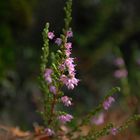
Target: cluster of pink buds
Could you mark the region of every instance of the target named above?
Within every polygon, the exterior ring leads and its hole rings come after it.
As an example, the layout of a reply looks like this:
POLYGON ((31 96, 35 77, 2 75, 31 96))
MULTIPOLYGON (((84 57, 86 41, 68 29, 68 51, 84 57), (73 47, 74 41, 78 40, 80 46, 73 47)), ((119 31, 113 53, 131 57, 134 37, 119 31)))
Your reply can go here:
POLYGON ((73 33, 70 27, 69 32, 68 30, 66 35, 68 38, 73 37, 73 33))
POLYGON ((122 67, 124 64, 124 60, 120 57, 119 57, 115 59, 114 64, 119 67, 122 67))
MULTIPOLYGON (((61 71, 68 71, 68 75, 64 75, 64 74, 60 76, 60 80, 63 84, 67 86, 68 89, 74 89, 74 87, 78 85, 79 80, 76 78, 75 77, 75 71, 74 58, 70 57, 72 48, 72 43, 70 42, 68 42, 64 44, 64 49, 65 47, 64 51, 66 58, 67 59, 63 60, 62 65, 61 63, 59 67, 61 71)), ((70 27, 69 31, 66 32, 66 37, 67 39, 73 37, 73 31, 72 33, 71 29, 70 27)), ((48 37, 50 40, 54 39, 55 35, 54 36, 54 32, 48 32, 48 37)), ((59 47, 62 43, 62 39, 60 38, 56 38, 55 41, 55 42, 59 47)))
POLYGON ((52 79, 51 76, 53 71, 52 70, 52 69, 47 68, 45 71, 44 77, 47 83, 50 84, 52 83, 52 79))
MULTIPOLYGON (((48 32, 48 37, 49 39, 55 41, 53 42, 59 46, 63 45, 63 49, 62 51, 65 56, 62 59, 60 66, 59 64, 59 69, 61 73, 60 80, 63 84, 67 86, 68 89, 74 89, 75 86, 77 86, 79 81, 75 76, 76 75, 75 70, 74 58, 70 57, 72 49, 72 44, 71 42, 67 42, 63 44, 62 43, 62 39, 60 38, 55 38, 54 32, 48 32)), ((49 86, 49 91, 55 95, 56 93, 56 88, 52 83, 52 79, 51 77, 53 72, 52 69, 46 69, 45 74, 45 79, 47 82, 49 86)), ((58 120, 63 123, 70 122, 73 118, 73 116, 69 114, 65 114, 67 115, 62 115, 58 116, 58 120)), ((63 96, 62 98, 61 96, 61 101, 64 105, 68 107, 72 105, 72 99, 67 96, 63 96)), ((73 33, 71 29, 71 27, 66 33, 65 35, 66 39, 67 40, 72 37, 73 37, 73 33)))
POLYGON ((96 118, 95 116, 91 119, 91 123, 95 124, 96 125, 100 125, 104 123, 104 114, 103 113, 99 114, 96 118))
MULTIPOLYGON (((74 87, 78 85, 79 80, 75 77, 75 69, 74 58, 70 57, 72 48, 72 43, 70 42, 66 42, 64 48, 65 48, 64 52, 66 57, 65 61, 64 59, 61 65, 60 63, 60 70, 63 71, 67 71, 68 73, 67 75, 63 74, 62 76, 61 74, 60 80, 63 84, 67 86, 68 89, 74 89, 74 87)), ((72 37, 73 35, 72 31, 70 30, 71 31, 67 31, 67 38, 72 37)))
POLYGON ((114 77, 118 78, 119 79, 127 77, 128 73, 126 69, 124 67, 125 64, 123 59, 120 57, 116 59, 115 58, 114 64, 118 67, 120 68, 114 72, 114 77))
POLYGON ((54 135, 54 131, 52 129, 48 128, 47 129, 46 127, 45 132, 47 135, 47 136, 51 136, 54 135))
POLYGON ((48 38, 52 40, 55 36, 54 33, 55 32, 48 32, 48 38))
POLYGON ((72 105, 72 101, 71 103, 72 99, 67 96, 63 96, 62 98, 61 96, 61 100, 64 105, 68 107, 72 105))
POLYGON ((70 122, 73 118, 73 116, 69 114, 65 114, 67 115, 62 115, 58 116, 58 120, 63 123, 70 122))
POLYGON ((112 135, 116 135, 118 133, 118 129, 116 128, 112 128, 110 131, 110 132, 112 135))
POLYGON ((59 47, 61 45, 62 41, 62 39, 60 38, 56 38, 55 42, 59 47))
POLYGON ((119 79, 127 77, 128 73, 126 69, 118 69, 120 70, 116 70, 114 73, 114 76, 119 79))
POLYGON ((111 105, 115 100, 114 98, 110 96, 111 97, 109 97, 103 102, 103 106, 104 110, 108 110, 109 109, 111 105))
POLYGON ((49 89, 51 93, 56 94, 56 88, 52 83, 52 76, 53 70, 48 68, 45 70, 44 77, 49 86, 49 89))
POLYGON ((48 37, 50 40, 54 40, 52 39, 56 40, 54 41, 56 45, 57 44, 59 47, 61 45, 62 41, 62 39, 60 38, 55 38, 54 32, 48 32, 48 37))

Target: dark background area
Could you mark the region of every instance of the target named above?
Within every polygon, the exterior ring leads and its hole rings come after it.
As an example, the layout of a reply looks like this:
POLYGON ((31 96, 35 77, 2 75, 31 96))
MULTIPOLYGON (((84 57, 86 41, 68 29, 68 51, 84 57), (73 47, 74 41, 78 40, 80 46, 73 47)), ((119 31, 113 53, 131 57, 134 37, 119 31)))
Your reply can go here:
MULTIPOLYGON (((130 90, 129 97, 136 97, 139 101, 140 95, 139 91, 140 83, 140 5, 140 1, 136 0, 73 0, 73 11, 72 15, 73 17, 72 26, 74 34, 73 43, 73 56, 76 57, 77 69, 77 77, 81 80, 79 86, 73 91, 64 91, 68 94, 73 97, 74 105, 71 110, 72 110, 74 114, 82 115, 89 110, 95 107, 109 89, 114 86, 122 86, 120 79, 116 79, 113 75, 114 71, 118 68, 114 64, 114 60, 118 57, 122 56, 125 61, 127 72, 128 70, 128 85, 130 90)), ((63 21, 64 13, 63 9, 65 2, 65 0, 18 0, 1 0, 0 3, 0 124, 16 126, 17 125, 24 129, 31 129, 34 122, 42 123, 42 120, 36 111, 40 106, 40 99, 41 95, 37 79, 39 74, 41 49, 43 44, 42 37, 42 31, 46 22, 50 22, 50 30, 55 32, 56 36, 60 34, 64 23, 63 21)), ((116 105, 120 105, 118 100, 125 101, 125 93, 121 92, 117 97, 117 101, 116 105)), ((138 108, 136 112, 140 112, 138 108)))

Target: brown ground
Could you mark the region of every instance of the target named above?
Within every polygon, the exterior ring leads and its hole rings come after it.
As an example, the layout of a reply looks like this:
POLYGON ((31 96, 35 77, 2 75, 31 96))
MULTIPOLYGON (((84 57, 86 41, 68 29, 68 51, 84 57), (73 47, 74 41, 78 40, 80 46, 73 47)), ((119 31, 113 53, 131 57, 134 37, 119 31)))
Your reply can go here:
MULTIPOLYGON (((22 131, 18 128, 10 128, 5 126, 1 126, 0 124, 0 140, 49 140, 46 135, 40 135, 38 129, 35 130, 35 133, 28 132, 24 132, 22 131)), ((137 133, 137 135, 133 129, 135 128, 133 123, 133 127, 131 124, 131 127, 128 129, 115 136, 111 135, 100 138, 100 140, 140 140, 140 134, 137 133)), ((111 112, 107 114, 105 118, 105 122, 111 121, 112 122, 118 126, 120 126, 129 116, 129 114, 120 110, 114 111, 116 112, 111 112)), ((83 132, 81 133, 85 134, 90 130, 90 126, 85 126, 84 128, 83 126, 83 132)), ((63 136, 64 137, 60 139, 62 140, 71 140, 63 136)))

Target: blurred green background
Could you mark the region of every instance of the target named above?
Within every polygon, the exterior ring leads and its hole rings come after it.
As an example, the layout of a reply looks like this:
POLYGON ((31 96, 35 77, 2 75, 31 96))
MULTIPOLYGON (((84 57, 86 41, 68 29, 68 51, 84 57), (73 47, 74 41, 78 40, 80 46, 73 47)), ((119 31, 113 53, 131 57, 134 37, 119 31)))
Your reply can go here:
MULTIPOLYGON (((140 95, 139 91, 140 85, 140 1, 136 0, 73 0, 73 17, 72 26, 74 34, 73 43, 73 56, 76 57, 77 69, 77 77, 81 80, 79 86, 73 91, 64 91, 69 95, 73 97, 74 105, 71 110, 76 114, 83 114, 97 105, 100 100, 111 87, 116 86, 120 86, 124 89, 127 89, 130 98, 136 97, 138 102, 140 95), (112 75, 117 68, 114 64, 114 60, 119 57, 124 59, 128 73, 128 77, 123 80, 117 79, 112 75)), ((38 80, 41 50, 43 44, 42 37, 42 31, 46 22, 50 22, 50 30, 55 32, 56 36, 60 34, 64 23, 63 21, 64 13, 63 9, 65 2, 65 0, 6 0, 1 0, 0 3, 0 124, 13 125, 17 125, 24 129, 31 129, 34 122, 42 123, 42 121, 36 110, 41 107, 39 101, 41 95, 38 84, 38 80)), ((124 100, 126 95, 123 91, 117 96, 117 100, 124 100)), ((139 112, 139 103, 137 103, 135 112, 139 112)))

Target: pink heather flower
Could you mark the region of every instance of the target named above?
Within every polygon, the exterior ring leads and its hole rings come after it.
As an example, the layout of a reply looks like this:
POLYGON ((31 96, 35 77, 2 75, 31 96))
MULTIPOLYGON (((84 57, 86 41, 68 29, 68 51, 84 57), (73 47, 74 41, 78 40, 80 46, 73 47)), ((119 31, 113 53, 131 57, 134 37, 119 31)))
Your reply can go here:
POLYGON ((65 69, 65 64, 61 63, 63 64, 59 65, 59 69, 62 71, 66 70, 65 69))
POLYGON ((52 85, 49 87, 50 92, 53 92, 51 93, 56 94, 56 87, 52 85))
POLYGON ((116 135, 118 132, 117 128, 112 128, 110 131, 110 132, 112 135, 116 135))
POLYGON ((116 59, 114 63, 116 66, 123 66, 124 64, 124 60, 120 57, 116 59))
POLYGON ((79 81, 79 80, 74 77, 69 78, 65 75, 63 75, 60 77, 60 81, 68 87, 68 89, 74 89, 74 86, 77 86, 79 81))
POLYGON ((69 78, 65 75, 61 75, 60 80, 63 84, 66 84, 68 79, 69 78))
POLYGON ((48 84, 52 83, 52 79, 49 75, 48 77, 45 77, 45 81, 46 80, 48 84))
POLYGON ((71 65, 71 67, 69 67, 68 71, 70 76, 73 77, 75 76, 75 65, 71 65))
POLYGON ((47 135, 47 136, 51 136, 54 135, 54 131, 52 129, 48 128, 47 129, 46 127, 45 132, 47 135))
POLYGON ((74 75, 75 71, 75 65, 73 64, 74 62, 74 58, 69 57, 69 58, 66 59, 64 64, 65 64, 68 69, 68 71, 70 75, 74 75))
POLYGON ((103 103, 103 108, 106 110, 108 110, 110 107, 113 101, 114 103, 115 99, 114 98, 110 96, 110 97, 107 98, 103 103))
POLYGON ((79 81, 79 80, 74 77, 70 78, 69 78, 66 83, 66 85, 68 88, 69 89, 74 89, 74 86, 77 86, 79 81))
POLYGON ((48 32, 48 38, 52 40, 55 36, 53 32, 48 32))
POLYGON ((45 79, 49 84, 53 82, 52 81, 51 75, 53 71, 52 70, 52 69, 47 68, 45 71, 44 77, 45 79))
POLYGON ((109 98, 108 96, 108 101, 111 105, 111 103, 116 101, 115 100, 111 95, 109 98))
POLYGON ((65 46, 66 49, 71 49, 72 47, 72 43, 68 42, 70 43, 66 43, 65 46))
POLYGON ((71 54, 71 50, 69 49, 68 49, 66 51, 65 49, 65 54, 68 58, 71 54))
POLYGON ((100 113, 98 117, 93 117, 91 121, 92 123, 96 125, 100 125, 104 123, 104 114, 102 112, 101 115, 100 113))
POLYGON ((72 99, 67 96, 63 96, 62 98, 61 96, 61 100, 64 105, 67 106, 67 107, 72 105, 71 99, 72 101, 72 99))
POLYGON ((118 78, 118 79, 127 77, 128 73, 127 70, 123 69, 119 70, 116 70, 114 73, 114 77, 118 78))
POLYGON ((71 64, 72 66, 74 62, 74 58, 69 57, 69 59, 68 57, 65 61, 65 65, 68 67, 71 67, 71 64))
POLYGON ((58 117, 59 121, 63 123, 70 122, 73 118, 73 116, 69 114, 65 114, 67 115, 62 115, 58 117))
POLYGON ((56 38, 55 42, 59 47, 61 45, 62 41, 62 39, 60 38, 56 38))
POLYGON ((68 38, 73 37, 73 31, 72 33, 71 28, 68 32, 67 30, 67 37, 70 37, 68 38))
POLYGON ((53 72, 52 69, 48 68, 45 70, 45 76, 50 76, 52 73, 53 72))

